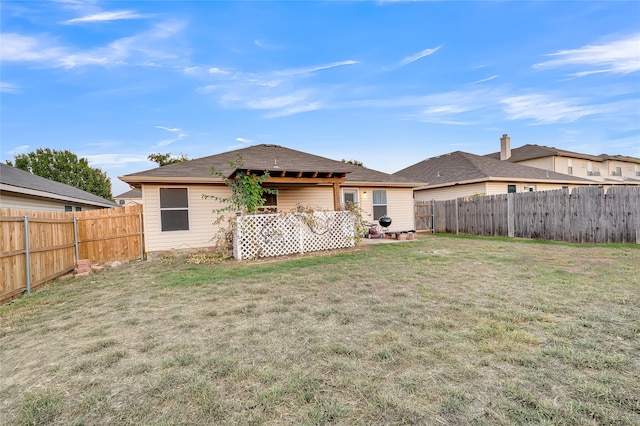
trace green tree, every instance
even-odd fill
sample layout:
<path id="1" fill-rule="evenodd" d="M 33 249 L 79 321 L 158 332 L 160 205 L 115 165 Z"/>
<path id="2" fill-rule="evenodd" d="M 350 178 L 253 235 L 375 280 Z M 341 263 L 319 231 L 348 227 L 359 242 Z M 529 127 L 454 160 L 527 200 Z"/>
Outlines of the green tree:
<path id="1" fill-rule="evenodd" d="M 156 153 L 148 155 L 147 159 L 156 163 L 160 166 L 164 166 L 166 165 L 178 163 L 186 161 L 190 161 L 187 155 L 181 153 L 178 157 L 172 157 L 170 153 Z"/>
<path id="2" fill-rule="evenodd" d="M 350 164 L 362 167 L 364 167 L 364 163 L 356 160 L 350 160 L 342 159 L 341 161 L 344 163 Z"/>
<path id="3" fill-rule="evenodd" d="M 221 213 L 226 211 L 237 212 L 244 214 L 252 214 L 262 207 L 266 201 L 265 194 L 277 194 L 277 189 L 263 188 L 262 183 L 270 177 L 268 171 L 261 175 L 253 174 L 248 171 L 243 170 L 244 163 L 241 155 L 238 155 L 237 160 L 229 162 L 231 168 L 237 170 L 233 179 L 228 177 L 221 171 L 212 166 L 211 170 L 212 174 L 221 178 L 226 185 L 231 188 L 232 192 L 231 197 L 204 196 L 207 198 L 212 198 L 228 205 L 223 208 L 215 212 Z"/>
<path id="4" fill-rule="evenodd" d="M 15 165 L 8 159 L 7 164 L 41 177 L 66 184 L 112 201 L 111 184 L 110 178 L 100 169 L 89 166 L 87 159 L 79 157 L 75 154 L 67 150 L 61 151 L 48 148 L 39 148 L 35 151 L 14 156 Z"/>

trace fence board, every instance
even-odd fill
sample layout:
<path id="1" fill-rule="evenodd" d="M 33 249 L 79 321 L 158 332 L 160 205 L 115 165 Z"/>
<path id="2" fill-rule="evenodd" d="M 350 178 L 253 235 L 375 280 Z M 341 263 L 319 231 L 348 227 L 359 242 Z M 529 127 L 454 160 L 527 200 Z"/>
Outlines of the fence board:
<path id="1" fill-rule="evenodd" d="M 535 238 L 582 243 L 640 243 L 640 186 L 613 186 L 606 189 L 596 186 L 575 188 L 570 193 L 568 189 L 559 190 L 496 195 L 480 197 L 460 198 L 455 200 L 437 201 L 433 203 L 434 223 L 435 232 L 444 233 L 463 233 L 475 235 L 512 236 L 510 237 Z"/>
<path id="2" fill-rule="evenodd" d="M 29 224 L 30 278 L 32 289 L 72 270 L 76 265 L 75 236 L 73 217 L 77 220 L 79 259 L 89 259 L 94 263 L 102 263 L 115 260 L 128 260 L 140 257 L 142 240 L 141 238 L 140 217 L 142 206 L 129 206 L 122 208 L 107 209 L 79 212 L 53 212 L 0 208 L 0 303 L 22 293 L 27 287 L 24 227 L 24 217 L 28 216 Z"/>

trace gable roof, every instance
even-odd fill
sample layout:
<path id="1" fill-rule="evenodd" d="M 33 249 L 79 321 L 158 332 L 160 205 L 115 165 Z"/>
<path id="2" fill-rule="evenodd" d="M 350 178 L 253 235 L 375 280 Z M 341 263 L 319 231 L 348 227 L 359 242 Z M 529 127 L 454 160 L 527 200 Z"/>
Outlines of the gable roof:
<path id="1" fill-rule="evenodd" d="M 636 163 L 640 164 L 640 158 L 620 155 L 616 155 L 600 154 L 601 155 L 597 156 L 603 160 L 614 160 L 628 162 Z"/>
<path id="2" fill-rule="evenodd" d="M 598 156 L 563 150 L 552 147 L 542 146 L 534 144 L 527 144 L 520 147 L 511 149 L 511 157 L 505 161 L 513 162 L 517 162 L 553 156 L 557 156 L 577 158 L 600 162 L 604 159 L 602 156 Z M 500 151 L 485 155 L 488 157 L 500 160 Z"/>
<path id="3" fill-rule="evenodd" d="M 466 183 L 493 180 L 525 180 L 535 182 L 556 182 L 594 183 L 590 180 L 523 165 L 494 159 L 487 156 L 480 156 L 460 151 L 456 151 L 451 153 L 427 159 L 399 171 L 394 174 L 406 178 L 422 180 L 428 187 L 439 186 L 445 186 L 456 183 Z"/>
<path id="4" fill-rule="evenodd" d="M 66 184 L 56 182 L 10 166 L 6 164 L 0 163 L 0 189 L 5 191 L 69 202 L 107 208 L 118 207 L 115 203 L 98 196 Z"/>
<path id="5" fill-rule="evenodd" d="M 142 197 L 142 191 L 138 189 L 133 189 L 116 196 L 114 196 L 114 199 L 141 199 Z"/>
<path id="6" fill-rule="evenodd" d="M 303 152 L 272 144 L 261 144 L 192 160 L 163 166 L 148 170 L 119 177 L 123 181 L 132 184 L 160 182 L 207 183 L 220 182 L 220 178 L 212 175 L 210 168 L 214 167 L 226 176 L 231 176 L 236 171 L 228 163 L 237 161 L 240 154 L 244 165 L 242 169 L 261 171 L 268 171 L 273 177 L 276 173 L 283 176 L 291 173 L 337 175 L 346 176 L 345 184 L 383 184 L 389 186 L 414 187 L 417 182 L 401 177 Z"/>

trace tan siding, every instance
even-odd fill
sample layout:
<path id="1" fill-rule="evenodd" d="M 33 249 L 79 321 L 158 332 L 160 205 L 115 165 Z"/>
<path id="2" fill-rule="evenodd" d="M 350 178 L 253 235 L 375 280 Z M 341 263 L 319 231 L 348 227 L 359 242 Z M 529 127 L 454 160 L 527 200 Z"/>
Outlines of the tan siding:
<path id="1" fill-rule="evenodd" d="M 487 195 L 503 194 L 507 192 L 507 184 L 516 184 L 516 192 L 527 192 L 530 185 L 535 185 L 535 191 L 539 191 L 554 190 L 562 189 L 563 186 L 567 186 L 571 189 L 580 185 L 561 184 L 551 183 L 532 183 L 520 182 L 516 183 L 498 182 L 489 182 L 487 185 L 488 190 Z"/>
<path id="2" fill-rule="evenodd" d="M 480 183 L 462 185 L 455 185 L 455 186 L 416 191 L 415 198 L 416 196 L 416 201 L 429 201 L 433 200 L 438 201 L 454 199 L 476 194 L 481 195 L 487 195 L 486 183 L 482 182 Z M 506 192 L 506 184 L 505 182 L 503 194 Z"/>
<path id="3" fill-rule="evenodd" d="M 89 210 L 95 210 L 97 207 L 74 204 L 69 202 L 64 202 L 45 199 L 41 199 L 33 197 L 23 197 L 10 194 L 3 192 L 0 196 L 0 207 L 5 208 L 12 208 L 45 211 L 50 211 L 65 212 L 65 206 L 71 206 L 75 209 L 77 207 L 81 207 L 82 211 Z"/>
<path id="4" fill-rule="evenodd" d="M 223 206 L 219 202 L 210 199 L 203 200 L 202 194 L 215 194 L 219 196 L 230 196 L 230 189 L 224 186 L 204 185 L 177 185 L 172 187 L 187 187 L 189 192 L 189 231 L 161 232 L 159 196 L 159 189 L 168 185 L 153 185 L 145 184 L 142 189 L 146 248 L 148 252 L 176 249 L 206 248 L 215 245 L 215 237 L 219 228 L 212 224 L 218 216 L 212 211 Z M 297 204 L 301 204 L 328 210 L 333 210 L 333 188 L 329 186 L 308 187 L 279 189 L 278 208 L 280 212 L 292 211 Z M 391 231 L 404 231 L 414 229 L 413 198 L 411 188 L 388 188 L 387 193 L 387 211 L 392 220 Z M 359 188 L 359 197 L 362 207 L 365 212 L 365 220 L 371 221 L 372 217 L 371 188 Z M 366 190 L 367 196 L 363 195 Z"/>
<path id="5" fill-rule="evenodd" d="M 531 167 L 535 167 L 540 169 L 552 171 L 554 170 L 554 157 L 546 157 L 528 160 L 518 162 L 518 164 L 526 165 Z"/>
<path id="6" fill-rule="evenodd" d="M 219 227 L 213 224 L 219 215 L 213 211 L 224 206 L 220 203 L 211 199 L 203 199 L 202 194 L 215 194 L 224 197 L 230 195 L 230 190 L 222 186 L 205 185 L 175 186 L 188 188 L 189 204 L 189 231 L 161 231 L 159 196 L 159 189 L 167 185 L 143 185 L 143 198 L 145 225 L 146 247 L 148 252 L 176 249 L 204 248 L 214 246 L 216 237 Z"/>
<path id="7" fill-rule="evenodd" d="M 391 188 L 387 190 L 388 216 L 392 219 L 392 223 L 389 229 L 391 231 L 407 231 L 415 229 L 415 223 L 413 194 L 413 190 L 410 188 Z"/>
<path id="8" fill-rule="evenodd" d="M 333 188 L 328 186 L 316 186 L 312 187 L 292 188 L 279 189 L 278 200 L 278 212 L 287 212 L 295 209 L 298 204 L 328 210 L 333 210 Z"/>
<path id="9" fill-rule="evenodd" d="M 602 169 L 606 171 L 606 175 L 609 179 L 618 180 L 624 180 L 624 178 L 638 178 L 636 175 L 636 168 L 640 168 L 638 164 L 634 163 L 616 160 L 607 160 L 605 164 Z M 621 176 L 615 176 L 612 174 L 616 171 L 616 167 L 621 167 Z"/>
<path id="10" fill-rule="evenodd" d="M 407 231 L 415 229 L 413 206 L 413 190 L 410 188 L 359 188 L 359 194 L 360 206 L 362 210 L 363 218 L 366 222 L 373 222 L 373 213 L 372 190 L 387 190 L 387 216 L 391 218 L 392 223 L 388 231 Z"/>

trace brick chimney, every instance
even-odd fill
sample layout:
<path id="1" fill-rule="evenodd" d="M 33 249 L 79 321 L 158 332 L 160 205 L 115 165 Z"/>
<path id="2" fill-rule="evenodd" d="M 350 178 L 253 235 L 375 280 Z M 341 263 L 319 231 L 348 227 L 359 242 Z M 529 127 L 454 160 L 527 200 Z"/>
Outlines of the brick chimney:
<path id="1" fill-rule="evenodd" d="M 507 134 L 503 134 L 503 135 L 500 140 L 500 160 L 507 160 L 511 157 L 510 138 Z"/>

